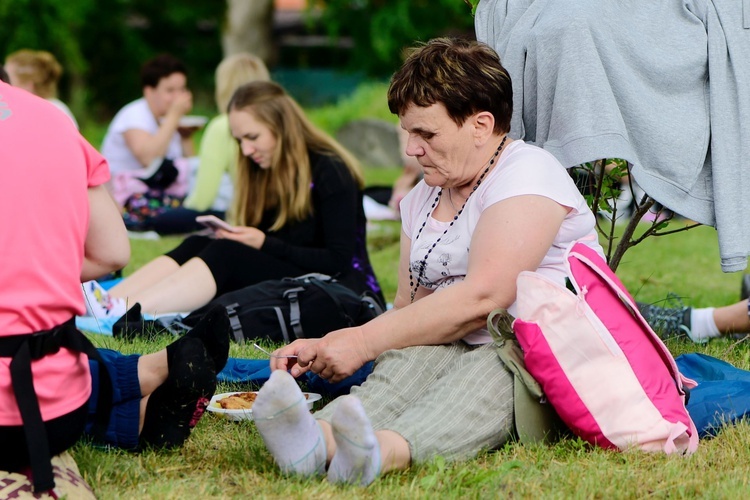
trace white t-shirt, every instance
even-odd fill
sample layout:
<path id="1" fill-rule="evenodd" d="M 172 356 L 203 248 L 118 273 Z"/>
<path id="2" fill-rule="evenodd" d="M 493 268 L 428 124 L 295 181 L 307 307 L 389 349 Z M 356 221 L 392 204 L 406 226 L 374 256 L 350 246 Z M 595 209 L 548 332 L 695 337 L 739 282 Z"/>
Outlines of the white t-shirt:
<path id="1" fill-rule="evenodd" d="M 67 105 L 63 102 L 56 98 L 50 98 L 46 99 L 53 104 L 59 109 L 65 113 L 73 122 L 76 128 L 76 129 L 80 129 L 76 119 L 72 112 Z"/>
<path id="2" fill-rule="evenodd" d="M 144 168 L 128 147 L 123 134 L 127 131 L 136 129 L 145 131 L 151 134 L 156 134 L 159 128 L 159 124 L 148 106 L 145 98 L 140 98 L 123 107 L 115 116 L 110 125 L 102 145 L 101 152 L 108 162 L 112 174 L 128 171 L 137 171 Z M 175 132 L 171 140 L 165 156 L 172 159 L 176 159 L 183 156 L 179 133 Z"/>
<path id="3" fill-rule="evenodd" d="M 437 290 L 463 280 L 468 268 L 469 248 L 473 232 L 483 211 L 497 202 L 519 195 L 541 195 L 571 209 L 565 218 L 557 235 L 536 271 L 564 285 L 566 274 L 563 258 L 564 252 L 569 243 L 575 240 L 581 240 L 604 256 L 595 229 L 595 217 L 564 167 L 550 153 L 517 139 L 506 147 L 500 156 L 496 168 L 489 172 L 479 187 L 470 197 L 462 213 L 446 234 L 442 236 L 451 223 L 440 221 L 428 216 L 440 188 L 428 186 L 423 180 L 401 201 L 402 228 L 412 242 L 410 259 L 414 280 L 420 275 L 420 268 L 425 267 L 419 285 L 432 290 Z M 485 328 L 468 334 L 463 340 L 470 344 L 488 343 L 492 340 Z M 423 260 L 429 249 L 439 237 L 441 240 L 429 255 L 424 265 Z M 427 223 L 416 241 L 417 234 L 425 219 Z M 515 302 L 508 310 L 515 316 Z"/>

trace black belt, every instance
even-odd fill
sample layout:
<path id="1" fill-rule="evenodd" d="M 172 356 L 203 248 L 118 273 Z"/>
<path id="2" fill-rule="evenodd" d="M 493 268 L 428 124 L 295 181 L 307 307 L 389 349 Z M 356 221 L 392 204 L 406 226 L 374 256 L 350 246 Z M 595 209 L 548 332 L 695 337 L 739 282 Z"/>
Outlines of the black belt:
<path id="1" fill-rule="evenodd" d="M 48 440 L 33 382 L 30 362 L 58 352 L 61 347 L 84 354 L 100 363 L 99 376 L 99 384 L 100 390 L 94 427 L 94 437 L 103 440 L 109 420 L 109 415 L 112 403 L 112 389 L 110 376 L 98 351 L 88 339 L 75 328 L 74 318 L 52 329 L 29 334 L 0 337 L 0 357 L 12 358 L 10 365 L 11 382 L 22 420 L 33 478 L 34 492 L 50 491 L 55 486 Z"/>

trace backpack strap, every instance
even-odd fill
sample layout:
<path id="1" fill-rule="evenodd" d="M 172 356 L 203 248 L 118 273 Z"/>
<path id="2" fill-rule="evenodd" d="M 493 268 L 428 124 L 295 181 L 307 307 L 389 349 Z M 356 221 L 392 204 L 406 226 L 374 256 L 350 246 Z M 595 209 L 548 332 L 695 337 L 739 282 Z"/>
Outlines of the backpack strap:
<path id="1" fill-rule="evenodd" d="M 283 292 L 283 297 L 289 301 L 290 307 L 290 325 L 292 328 L 295 338 L 305 338 L 301 323 L 301 314 L 299 300 L 299 293 L 306 291 L 302 286 L 288 289 Z M 284 337 L 286 340 L 288 337 L 288 333 L 284 325 L 283 316 L 279 322 L 282 326 Z M 313 282 L 314 277 L 309 280 Z"/>
<path id="2" fill-rule="evenodd" d="M 244 343 L 245 338 L 243 332 L 241 323 L 238 316 L 237 309 L 240 305 L 238 303 L 234 303 L 226 306 L 227 313 L 229 318 L 230 324 L 235 341 L 240 344 Z"/>
<path id="3" fill-rule="evenodd" d="M 70 320 L 52 329 L 29 334 L 8 336 L 0 338 L 0 357 L 12 358 L 9 366 L 11 381 L 22 421 L 33 478 L 34 492 L 41 492 L 53 489 L 55 485 L 48 439 L 33 383 L 33 375 L 31 369 L 31 362 L 56 353 L 63 347 L 75 352 L 84 353 L 90 358 L 99 362 L 100 390 L 93 435 L 99 440 L 103 440 L 109 420 L 112 403 L 112 390 L 111 379 L 101 356 L 93 345 L 75 326 L 75 317 Z"/>

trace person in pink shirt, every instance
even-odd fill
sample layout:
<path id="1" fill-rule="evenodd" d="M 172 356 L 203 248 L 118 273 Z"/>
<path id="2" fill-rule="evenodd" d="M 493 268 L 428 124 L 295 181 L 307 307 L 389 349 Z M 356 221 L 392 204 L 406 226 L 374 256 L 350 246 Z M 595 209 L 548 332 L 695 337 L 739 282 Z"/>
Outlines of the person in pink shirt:
<path id="1" fill-rule="evenodd" d="M 216 333 L 229 331 L 228 319 L 223 309 L 212 312 L 193 330 L 160 351 L 146 355 L 124 355 L 108 349 L 97 349 L 75 328 L 73 318 L 85 310 L 81 282 L 125 266 L 129 257 L 129 245 L 120 212 L 103 184 L 110 178 L 106 160 L 47 104 L 27 91 L 7 85 L 8 77 L 0 65 L 0 159 L 5 167 L 0 173 L 0 185 L 5 188 L 0 204 L 7 214 L 0 231 L 0 256 L 4 264 L 0 269 L 0 444 L 17 452 L 0 454 L 0 474 L 6 481 L 15 470 L 33 478 L 35 492 L 48 491 L 56 485 L 49 459 L 70 447 L 85 432 L 108 445 L 128 449 L 181 446 L 202 413 L 228 356 L 228 337 Z M 44 149 L 36 143 L 42 137 L 47 140 Z"/>
<path id="2" fill-rule="evenodd" d="M 0 224 L 0 344 L 0 441 L 6 446 L 18 443 L 13 454 L 1 454 L 0 465 L 4 470 L 30 464 L 34 475 L 35 490 L 46 491 L 53 486 L 49 457 L 69 448 L 82 434 L 87 417 L 91 380 L 86 352 L 96 350 L 72 324 L 73 317 L 85 311 L 80 283 L 120 268 L 128 262 L 129 242 L 118 209 L 103 185 L 109 178 L 108 166 L 101 155 L 79 135 L 73 123 L 52 104 L 25 91 L 0 82 L 0 183 L 0 208 L 5 215 Z"/>

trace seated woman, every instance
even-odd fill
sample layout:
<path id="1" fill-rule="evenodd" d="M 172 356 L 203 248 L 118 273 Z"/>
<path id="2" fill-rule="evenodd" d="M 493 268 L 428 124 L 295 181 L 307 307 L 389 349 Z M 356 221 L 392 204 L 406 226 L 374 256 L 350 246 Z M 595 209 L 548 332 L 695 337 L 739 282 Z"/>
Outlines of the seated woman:
<path id="1" fill-rule="evenodd" d="M 140 303 L 142 311 L 151 314 L 198 309 L 218 295 L 264 281 L 316 272 L 334 276 L 358 294 L 368 289 L 380 295 L 380 289 L 369 261 L 366 246 L 366 223 L 362 206 L 362 173 L 355 159 L 335 141 L 312 125 L 297 104 L 277 83 L 259 81 L 242 85 L 234 94 L 229 104 L 229 123 L 232 135 L 240 145 L 241 155 L 239 161 L 232 230 L 217 229 L 212 236 L 191 236 L 171 252 L 150 262 L 107 292 L 91 281 L 85 287 L 91 314 L 101 318 L 117 318 L 125 313 L 127 304 Z"/>
<path id="2" fill-rule="evenodd" d="M 583 240 L 599 253 L 594 217 L 565 169 L 550 153 L 507 137 L 513 104 L 511 82 L 496 53 L 486 45 L 468 40 L 435 39 L 414 51 L 392 78 L 387 101 L 409 135 L 405 152 L 419 160 L 425 177 L 400 203 L 403 223 L 398 289 L 393 309 L 362 326 L 335 331 L 319 339 L 300 339 L 278 350 L 276 354 L 297 356 L 297 364 L 290 366 L 288 359 L 272 358 L 272 378 L 262 387 L 253 407 L 254 419 L 265 444 L 283 471 L 306 476 L 326 472 L 329 481 L 367 485 L 386 472 L 442 456 L 450 460 L 469 459 L 482 449 L 500 447 L 513 433 L 513 379 L 498 357 L 485 324 L 489 312 L 498 307 L 514 312 L 517 276 L 524 270 L 536 271 L 561 284 L 565 281 L 563 250 L 572 240 Z M 375 360 L 374 371 L 362 385 L 332 402 L 313 416 L 306 409 L 294 378 L 310 370 L 333 382 L 346 377 L 370 360 Z"/>
<path id="3" fill-rule="evenodd" d="M 242 84 L 254 81 L 268 81 L 270 77 L 268 70 L 262 60 L 250 53 L 238 53 L 227 57 L 217 66 L 215 74 L 216 93 L 215 100 L 220 114 L 212 119 L 205 128 L 200 144 L 198 169 L 187 197 L 181 207 L 170 209 L 152 219 L 151 224 L 154 230 L 161 234 L 189 233 L 203 228 L 194 220 L 197 215 L 213 214 L 223 219 L 231 202 L 238 156 L 238 145 L 231 135 L 228 122 L 227 107 L 233 92 Z"/>

